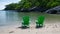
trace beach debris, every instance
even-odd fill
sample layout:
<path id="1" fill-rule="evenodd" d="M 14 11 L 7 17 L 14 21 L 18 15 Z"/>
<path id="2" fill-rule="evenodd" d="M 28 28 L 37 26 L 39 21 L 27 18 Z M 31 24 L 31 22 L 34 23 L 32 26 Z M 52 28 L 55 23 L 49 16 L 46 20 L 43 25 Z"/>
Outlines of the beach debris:
<path id="1" fill-rule="evenodd" d="M 15 31 L 11 31 L 8 33 L 13 33 Z"/>

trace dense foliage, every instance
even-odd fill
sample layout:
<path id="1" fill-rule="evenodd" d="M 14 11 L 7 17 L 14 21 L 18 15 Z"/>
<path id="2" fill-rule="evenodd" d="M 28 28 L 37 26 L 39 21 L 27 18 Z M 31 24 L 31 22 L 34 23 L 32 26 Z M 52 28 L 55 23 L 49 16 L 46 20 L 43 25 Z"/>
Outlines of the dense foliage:
<path id="1" fill-rule="evenodd" d="M 12 3 L 8 5 L 7 4 L 5 10 L 13 10 L 18 9 L 20 5 L 16 3 Z"/>
<path id="2" fill-rule="evenodd" d="M 25 9 L 31 8 L 36 6 L 37 7 L 50 8 L 54 8 L 52 7 L 59 6 L 60 4 L 60 0 L 22 0 L 17 3 L 12 3 L 8 5 L 7 4 L 5 10 L 15 10 L 24 8 Z"/>

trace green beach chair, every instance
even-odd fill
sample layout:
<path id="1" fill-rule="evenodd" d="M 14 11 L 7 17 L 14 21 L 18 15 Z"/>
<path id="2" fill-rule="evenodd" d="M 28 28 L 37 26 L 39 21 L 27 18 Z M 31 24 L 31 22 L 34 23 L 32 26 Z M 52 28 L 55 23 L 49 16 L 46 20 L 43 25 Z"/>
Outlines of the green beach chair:
<path id="1" fill-rule="evenodd" d="M 43 16 L 39 16 L 36 22 L 36 27 L 38 28 L 43 26 L 44 21 L 45 17 Z"/>
<path id="2" fill-rule="evenodd" d="M 29 27 L 29 16 L 24 16 L 23 18 L 22 27 Z"/>

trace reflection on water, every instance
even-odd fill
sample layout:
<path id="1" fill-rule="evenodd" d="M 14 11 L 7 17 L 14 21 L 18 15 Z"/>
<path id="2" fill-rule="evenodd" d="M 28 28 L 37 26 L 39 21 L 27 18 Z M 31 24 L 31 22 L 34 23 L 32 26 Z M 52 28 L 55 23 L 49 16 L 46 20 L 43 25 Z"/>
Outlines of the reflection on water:
<path id="1" fill-rule="evenodd" d="M 38 12 L 21 12 L 9 11 L 0 11 L 0 26 L 13 25 L 20 24 L 22 20 L 22 17 L 26 15 L 30 16 L 30 19 L 31 23 L 35 23 L 35 19 L 36 20 L 38 16 L 43 15 L 46 17 L 45 22 L 48 23 L 53 23 L 60 22 L 60 15 L 58 15 L 54 14 L 56 15 L 42 13 Z"/>

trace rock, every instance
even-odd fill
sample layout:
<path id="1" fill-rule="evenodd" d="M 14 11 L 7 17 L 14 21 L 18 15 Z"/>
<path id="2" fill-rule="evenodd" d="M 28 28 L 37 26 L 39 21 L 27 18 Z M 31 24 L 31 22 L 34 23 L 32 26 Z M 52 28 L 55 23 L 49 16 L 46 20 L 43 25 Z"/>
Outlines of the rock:
<path id="1" fill-rule="evenodd" d="M 35 7 L 37 6 L 30 8 L 29 7 L 29 11 L 34 11 L 41 12 L 45 12 L 43 11 L 47 10 L 41 7 Z"/>
<path id="2" fill-rule="evenodd" d="M 50 14 L 54 14 L 58 13 L 56 14 L 60 13 L 60 6 L 56 6 L 56 7 L 49 9 L 46 11 L 45 12 Z"/>
<path id="3" fill-rule="evenodd" d="M 35 7 L 37 6 L 29 8 L 28 9 L 24 8 L 19 9 L 18 12 L 20 11 L 21 12 L 32 12 L 30 11 L 39 12 L 43 12 L 47 9 L 45 9 L 41 7 Z"/>
<path id="4" fill-rule="evenodd" d="M 55 10 L 51 10 L 46 13 L 52 14 L 56 14 L 58 12 Z"/>
<path id="5" fill-rule="evenodd" d="M 15 31 L 11 31 L 8 33 L 13 33 Z"/>

